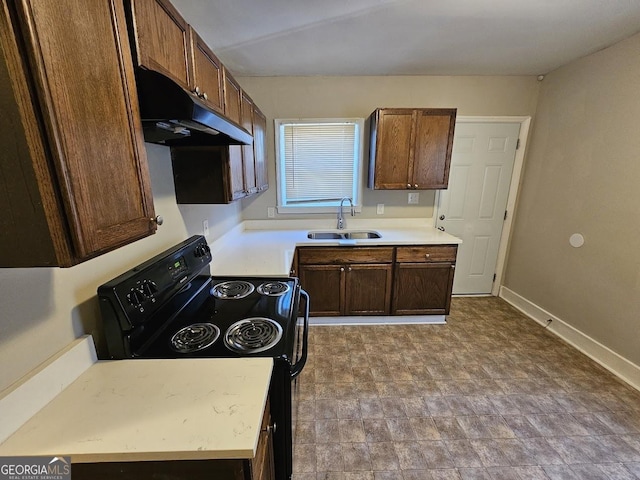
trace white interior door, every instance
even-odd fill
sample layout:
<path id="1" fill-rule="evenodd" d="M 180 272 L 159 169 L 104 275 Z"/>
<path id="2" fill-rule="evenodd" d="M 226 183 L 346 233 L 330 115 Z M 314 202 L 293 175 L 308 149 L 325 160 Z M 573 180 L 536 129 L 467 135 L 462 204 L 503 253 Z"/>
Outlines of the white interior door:
<path id="1" fill-rule="evenodd" d="M 465 123 L 456 123 L 448 189 L 440 191 L 436 226 L 463 239 L 463 244 L 459 246 L 453 289 L 453 294 L 490 294 L 492 289 L 497 260 L 520 128 L 520 123 Z"/>

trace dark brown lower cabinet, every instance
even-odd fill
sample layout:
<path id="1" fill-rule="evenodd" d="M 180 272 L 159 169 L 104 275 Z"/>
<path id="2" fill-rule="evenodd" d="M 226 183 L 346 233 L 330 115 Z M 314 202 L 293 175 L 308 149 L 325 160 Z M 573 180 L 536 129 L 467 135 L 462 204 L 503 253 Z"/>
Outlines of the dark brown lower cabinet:
<path id="1" fill-rule="evenodd" d="M 343 309 L 345 293 L 345 283 L 344 267 L 341 265 L 331 265 L 299 264 L 299 273 L 300 283 L 310 296 L 310 315 L 315 316 L 338 316 L 343 315 Z"/>
<path id="2" fill-rule="evenodd" d="M 450 309 L 451 291 L 454 275 L 454 265 L 445 263 L 441 264 L 437 263 L 430 264 L 412 263 L 396 263 L 395 268 L 395 276 L 392 314 L 397 315 L 438 314 L 448 314 Z"/>
<path id="3" fill-rule="evenodd" d="M 297 250 L 297 269 L 302 287 L 310 294 L 310 312 L 312 316 L 403 315 L 449 314 L 457 250 L 457 245 L 429 245 L 425 246 L 381 247 L 304 247 Z"/>
<path id="4" fill-rule="evenodd" d="M 449 314 L 457 251 L 457 245 L 427 245 L 417 246 L 397 247 L 394 275 L 394 292 L 392 304 L 392 313 L 396 315 L 425 314 Z"/>
<path id="5" fill-rule="evenodd" d="M 273 439 L 268 402 L 263 419 L 255 457 L 251 459 L 184 460 L 162 461 L 116 462 L 94 463 L 72 463 L 72 480 L 222 480 L 275 480 L 273 445 Z"/>
<path id="6" fill-rule="evenodd" d="M 345 311 L 345 315 L 383 315 L 388 314 L 390 305 L 391 296 L 392 264 L 352 264 L 347 267 L 346 278 Z"/>
<path id="7" fill-rule="evenodd" d="M 393 247 L 310 247 L 300 249 L 298 253 L 298 268 L 301 285 L 310 294 L 310 315 L 317 316 L 383 315 L 389 313 L 390 309 L 393 253 Z"/>

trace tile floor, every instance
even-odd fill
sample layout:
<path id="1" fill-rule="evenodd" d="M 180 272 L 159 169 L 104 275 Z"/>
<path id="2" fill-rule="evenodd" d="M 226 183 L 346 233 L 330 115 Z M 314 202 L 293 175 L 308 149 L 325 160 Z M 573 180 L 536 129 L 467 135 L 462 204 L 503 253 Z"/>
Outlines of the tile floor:
<path id="1" fill-rule="evenodd" d="M 620 381 L 610 373 L 498 298 L 454 298 L 447 325 L 351 326 L 313 326 L 310 330 L 309 362 L 300 377 L 297 435 L 294 447 L 294 480 L 558 479 L 640 479 L 640 393 Z"/>

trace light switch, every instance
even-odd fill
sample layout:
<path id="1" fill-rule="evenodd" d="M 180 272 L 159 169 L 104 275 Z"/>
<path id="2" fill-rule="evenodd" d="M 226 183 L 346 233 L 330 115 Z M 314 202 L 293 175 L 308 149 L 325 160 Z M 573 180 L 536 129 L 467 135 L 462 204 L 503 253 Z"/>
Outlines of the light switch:
<path id="1" fill-rule="evenodd" d="M 203 220 L 203 235 L 206 237 L 210 236 L 209 235 L 209 227 L 208 220 Z"/>
<path id="2" fill-rule="evenodd" d="M 267 212 L 268 218 L 274 218 L 275 216 L 275 207 L 268 207 Z"/>
<path id="3" fill-rule="evenodd" d="M 413 193 L 408 193 L 408 204 L 418 204 L 419 202 L 419 193 L 417 192 L 411 192 Z"/>
<path id="4" fill-rule="evenodd" d="M 384 204 L 377 204 L 377 208 L 376 213 L 379 215 L 383 215 L 384 213 Z"/>

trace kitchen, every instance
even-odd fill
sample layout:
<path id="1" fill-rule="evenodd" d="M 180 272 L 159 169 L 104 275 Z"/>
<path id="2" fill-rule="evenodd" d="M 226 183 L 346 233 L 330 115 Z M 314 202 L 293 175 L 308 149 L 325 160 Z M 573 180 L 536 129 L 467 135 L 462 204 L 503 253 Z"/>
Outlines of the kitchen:
<path id="1" fill-rule="evenodd" d="M 639 284 L 638 255 L 633 239 L 638 238 L 638 214 L 634 206 L 639 197 L 633 180 L 637 177 L 637 162 L 631 161 L 640 146 L 634 131 L 633 113 L 637 113 L 637 60 L 640 38 L 636 35 L 606 50 L 578 60 L 547 74 L 541 83 L 533 75 L 509 76 L 269 77 L 237 77 L 270 119 L 288 117 L 366 116 L 378 106 L 402 106 L 457 107 L 460 116 L 530 116 L 535 118 L 503 286 L 529 302 L 535 314 L 552 313 L 555 321 L 576 342 L 587 337 L 599 356 L 633 384 L 638 385 L 638 306 L 635 299 Z M 176 205 L 168 148 L 146 143 L 155 211 L 163 216 L 166 224 L 154 235 L 69 269 L 3 269 L 0 273 L 3 310 L 0 387 L 4 389 L 84 333 L 93 331 L 99 312 L 95 297 L 97 286 L 202 229 L 202 219 L 209 219 L 210 240 L 218 238 L 244 220 L 266 219 L 267 206 L 275 205 L 275 170 L 273 156 L 269 159 L 271 189 L 261 195 L 228 205 L 208 206 Z M 431 218 L 435 198 L 426 191 L 417 207 L 407 207 L 405 192 L 365 192 L 362 216 L 375 218 L 375 205 L 384 202 L 388 216 Z M 584 248 L 568 251 L 568 237 L 579 230 L 586 236 Z M 273 130 L 268 130 L 268 152 L 273 152 Z"/>

